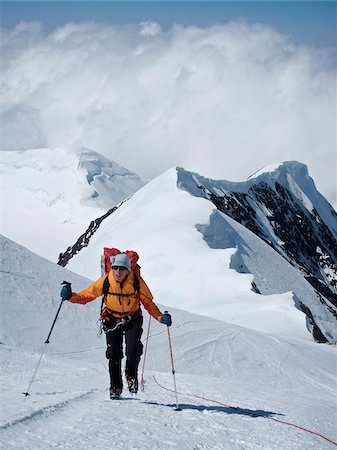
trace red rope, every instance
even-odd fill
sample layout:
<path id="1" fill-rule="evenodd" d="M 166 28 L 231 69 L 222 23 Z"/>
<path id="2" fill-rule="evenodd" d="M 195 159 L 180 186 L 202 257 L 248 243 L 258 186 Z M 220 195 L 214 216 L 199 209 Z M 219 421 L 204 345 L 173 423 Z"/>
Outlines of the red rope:
<path id="1" fill-rule="evenodd" d="M 293 427 L 317 436 L 336 446 L 337 446 L 337 442 L 330 439 L 317 432 L 307 429 L 298 425 L 278 419 L 266 416 L 263 416 L 257 413 L 256 416 L 275 421 L 276 422 Z M 228 405 L 218 401 L 194 394 L 187 394 L 179 392 L 177 394 L 186 396 L 193 397 L 218 404 L 224 407 L 234 409 L 240 411 L 246 411 L 241 408 Z M 175 391 L 166 387 L 161 385 L 153 375 L 154 380 L 161 388 L 171 392 L 175 392 Z M 254 413 L 250 414 L 254 416 Z"/>

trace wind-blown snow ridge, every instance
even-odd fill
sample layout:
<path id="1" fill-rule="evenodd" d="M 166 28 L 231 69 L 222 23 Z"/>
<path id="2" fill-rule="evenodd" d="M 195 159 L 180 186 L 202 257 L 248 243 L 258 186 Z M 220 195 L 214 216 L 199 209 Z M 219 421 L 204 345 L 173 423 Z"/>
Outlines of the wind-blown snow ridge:
<path id="1" fill-rule="evenodd" d="M 246 182 L 235 183 L 222 180 L 218 181 L 205 178 L 197 174 L 178 168 L 178 186 L 195 196 L 208 199 L 221 211 L 252 231 L 266 242 L 293 265 L 301 269 L 308 282 L 313 286 L 317 293 L 317 302 L 322 304 L 335 323 L 337 318 L 337 215 L 329 203 L 318 193 L 305 165 L 294 161 L 275 165 L 260 171 Z M 309 308 L 302 305 L 311 323 L 316 340 L 324 342 L 325 338 L 316 322 L 317 315 Z"/>
<path id="2" fill-rule="evenodd" d="M 263 174 L 270 173 L 271 173 L 277 170 L 283 163 L 281 162 L 276 162 L 276 163 L 265 166 L 260 169 L 252 174 L 246 179 L 249 180 L 255 178 Z"/>

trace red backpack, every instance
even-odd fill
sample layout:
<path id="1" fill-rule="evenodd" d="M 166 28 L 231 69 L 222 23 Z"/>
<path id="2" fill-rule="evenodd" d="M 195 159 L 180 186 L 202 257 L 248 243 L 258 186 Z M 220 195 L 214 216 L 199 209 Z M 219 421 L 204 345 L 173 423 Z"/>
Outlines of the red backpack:
<path id="1" fill-rule="evenodd" d="M 104 252 L 102 256 L 101 257 L 101 276 L 108 274 L 111 269 L 111 263 L 110 259 L 112 256 L 116 256 L 118 254 L 122 253 L 119 249 L 115 248 L 108 248 L 104 247 Z M 134 272 L 137 277 L 140 277 L 140 267 L 137 263 L 139 259 L 139 255 L 134 251 L 126 250 L 124 253 L 130 258 L 131 264 L 131 268 Z"/>

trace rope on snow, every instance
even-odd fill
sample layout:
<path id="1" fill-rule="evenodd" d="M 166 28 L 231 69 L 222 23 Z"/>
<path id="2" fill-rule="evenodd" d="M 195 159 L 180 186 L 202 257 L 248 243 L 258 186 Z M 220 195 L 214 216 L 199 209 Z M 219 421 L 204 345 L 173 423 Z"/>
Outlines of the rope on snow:
<path id="1" fill-rule="evenodd" d="M 257 413 L 255 417 L 260 417 L 271 420 L 289 426 L 294 427 L 301 430 L 319 437 L 336 446 L 337 446 L 337 442 L 334 441 L 317 432 L 308 429 L 298 425 L 278 419 L 271 417 L 261 415 Z M 245 411 L 243 408 L 227 405 L 223 403 L 216 400 L 211 399 L 195 394 L 193 394 L 178 392 L 179 395 L 198 398 L 206 401 L 215 403 L 224 407 L 240 411 Z M 175 391 L 160 384 L 153 375 L 154 380 L 159 387 L 163 389 L 174 393 Z M 250 415 L 254 415 L 253 411 Z"/>

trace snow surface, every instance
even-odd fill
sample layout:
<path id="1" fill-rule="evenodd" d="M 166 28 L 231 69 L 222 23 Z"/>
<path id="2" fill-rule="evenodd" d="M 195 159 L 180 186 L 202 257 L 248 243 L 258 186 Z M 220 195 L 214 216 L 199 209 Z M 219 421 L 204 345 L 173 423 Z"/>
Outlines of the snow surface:
<path id="1" fill-rule="evenodd" d="M 306 327 L 306 316 L 295 307 L 299 299 L 314 311 L 318 309 L 316 294 L 300 273 L 269 246 L 247 229 L 216 210 L 210 202 L 200 197 L 194 197 L 177 187 L 177 170 L 173 169 L 147 184 L 102 223 L 99 229 L 92 238 L 89 245 L 71 259 L 67 268 L 94 280 L 100 276 L 100 258 L 103 247 L 116 247 L 122 250 L 136 249 L 141 256 L 142 273 L 157 300 L 169 306 L 208 316 L 259 331 L 270 332 L 278 336 L 291 336 L 308 340 L 313 339 Z M 331 339 L 337 338 L 335 321 L 323 311 L 319 310 L 317 321 Z M 252 281 L 256 284 L 263 296 L 252 291 Z M 222 243 L 222 249 L 215 240 Z"/>
<path id="2" fill-rule="evenodd" d="M 23 395 L 34 372 L 45 338 L 59 304 L 57 293 L 60 281 L 65 279 L 73 282 L 76 289 L 82 288 L 88 281 L 36 255 L 7 239 L 1 238 L 1 286 L 5 288 L 1 296 L 2 335 L 0 348 L 2 371 L 0 432 L 1 448 L 30 450 L 59 448 L 70 449 L 160 449 L 175 448 L 179 449 L 282 450 L 332 449 L 337 439 L 335 423 L 336 409 L 336 348 L 296 338 L 289 332 L 287 337 L 278 337 L 210 318 L 171 308 L 174 322 L 171 330 L 180 412 L 175 411 L 175 395 L 158 384 L 172 390 L 173 386 L 166 328 L 152 319 L 145 372 L 145 391 L 133 397 L 125 392 L 122 400 L 117 402 L 108 400 L 108 375 L 104 341 L 96 336 L 96 320 L 100 299 L 85 306 L 66 303 L 61 311 L 29 396 L 25 400 Z M 144 330 L 147 330 L 148 316 L 145 312 Z M 304 427 L 307 431 L 293 427 L 289 423 Z"/>
<path id="3" fill-rule="evenodd" d="M 314 208 L 310 200 L 298 185 L 292 176 L 288 173 L 286 174 L 287 180 L 290 190 L 303 204 L 309 212 L 312 212 Z M 288 169 L 289 163 L 278 163 L 270 164 L 264 167 L 258 171 L 252 174 L 247 180 L 252 180 L 261 177 L 265 177 L 265 173 L 266 174 L 274 176 L 279 173 L 283 171 L 286 165 L 287 171 Z M 307 178 L 309 174 L 305 174 L 303 178 Z"/>
<path id="4" fill-rule="evenodd" d="M 1 263 L 0 273 L 1 303 L 0 349 L 2 372 L 1 382 L 0 448 L 33 450 L 54 448 L 77 449 L 160 449 L 174 448 L 195 449 L 285 450 L 330 449 L 337 445 L 336 419 L 336 347 L 316 344 L 307 330 L 305 315 L 294 306 L 300 301 L 314 307 L 314 292 L 299 272 L 254 234 L 215 209 L 206 199 L 193 196 L 177 187 L 177 170 L 172 169 L 143 187 L 103 222 L 88 246 L 70 261 L 71 272 L 35 254 L 5 237 L 0 237 Z M 63 303 L 49 345 L 44 343 L 60 303 L 59 292 L 62 280 L 71 281 L 76 292 L 100 276 L 100 257 L 104 246 L 138 250 L 143 274 L 162 310 L 169 309 L 173 317 L 171 330 L 180 412 L 175 411 L 175 395 L 158 384 L 173 390 L 173 383 L 166 328 L 152 319 L 145 373 L 145 391 L 133 397 L 124 391 L 124 399 L 115 403 L 108 399 L 109 378 L 105 356 L 105 339 L 97 335 L 100 299 L 85 306 Z M 111 187 L 108 179 L 109 167 L 124 179 L 125 174 L 90 152 L 78 157 L 64 149 L 64 162 L 54 151 L 55 160 L 43 163 L 43 149 L 18 154 L 3 166 L 3 196 L 14 233 L 30 247 L 36 246 L 44 256 L 64 250 L 64 238 L 69 246 L 80 234 L 75 227 L 87 227 L 91 210 L 97 218 L 98 197 L 104 202 Z M 313 196 L 303 187 L 306 180 L 304 172 L 297 177 L 293 190 L 309 208 Z M 336 337 L 336 325 L 319 310 L 320 325 L 332 339 Z M 28 397 L 22 395 L 27 389 L 41 354 L 46 350 Z M 58 220 L 63 213 L 71 220 L 66 224 Z M 145 311 L 144 336 L 148 326 L 148 316 Z M 275 176 L 284 176 L 284 170 L 276 169 Z M 260 294 L 253 291 L 253 284 Z"/>
<path id="5" fill-rule="evenodd" d="M 282 164 L 282 162 L 275 162 L 275 163 L 265 166 L 259 170 L 248 177 L 248 180 L 255 178 L 257 178 L 261 175 L 263 175 L 267 173 L 270 173 L 268 174 L 275 172 Z"/>
<path id="6" fill-rule="evenodd" d="M 91 220 L 96 219 L 139 189 L 145 184 L 136 174 L 107 159 L 95 151 L 85 148 L 48 148 L 20 151 L 1 151 L 0 169 L 1 179 L 1 209 L 0 232 L 11 239 L 26 246 L 36 253 L 56 262 L 60 252 L 65 251 L 68 246 L 74 244 L 80 235 L 85 232 Z"/>

